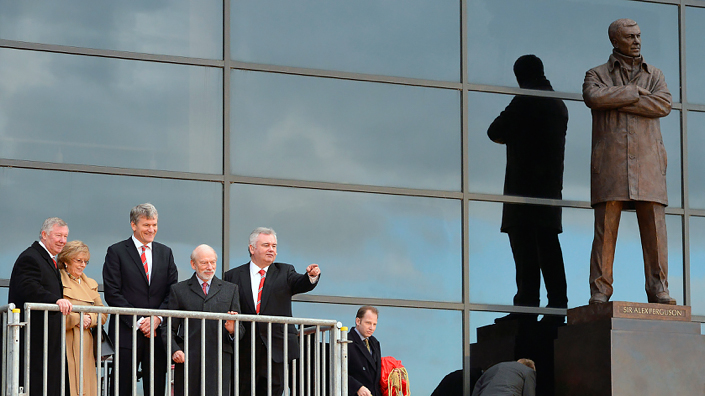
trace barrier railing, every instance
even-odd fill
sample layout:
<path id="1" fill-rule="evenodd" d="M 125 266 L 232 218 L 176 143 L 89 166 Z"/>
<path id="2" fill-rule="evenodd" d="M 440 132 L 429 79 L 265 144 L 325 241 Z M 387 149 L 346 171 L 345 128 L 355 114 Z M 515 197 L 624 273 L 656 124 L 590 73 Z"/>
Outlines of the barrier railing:
<path id="1" fill-rule="evenodd" d="M 198 365 L 202 380 L 199 395 L 206 396 L 205 384 L 206 370 L 217 370 L 218 383 L 217 395 L 241 395 L 239 387 L 241 370 L 240 347 L 241 342 L 250 342 L 250 351 L 255 351 L 255 338 L 257 322 L 266 324 L 267 345 L 272 345 L 272 324 L 283 324 L 283 341 L 288 339 L 289 325 L 298 325 L 299 358 L 284 366 L 284 396 L 347 396 L 347 342 L 343 341 L 345 334 L 341 334 L 341 323 L 334 320 L 326 320 L 255 315 L 233 315 L 222 313 L 88 306 L 73 305 L 73 311 L 80 314 L 79 323 L 83 323 L 84 315 L 90 313 L 114 315 L 115 322 L 119 322 L 120 316 L 132 316 L 132 336 L 134 341 L 138 330 L 137 319 L 142 317 L 153 322 L 156 315 L 164 318 L 161 327 L 166 339 L 165 345 L 167 360 L 167 394 L 174 394 L 172 367 L 172 318 L 192 319 L 183 321 L 184 333 L 184 352 L 187 358 L 184 364 L 184 373 L 189 373 L 189 366 Z M 60 310 L 56 304 L 26 303 L 25 308 L 25 323 L 20 323 L 19 311 L 11 304 L 1 307 L 3 324 L 2 328 L 6 335 L 3 339 L 2 370 L 2 388 L 8 396 L 29 394 L 30 362 L 30 349 L 43 347 L 42 394 L 47 396 L 48 350 L 48 313 Z M 127 394 L 119 389 L 119 376 L 130 375 L 132 380 L 132 388 L 129 394 L 136 395 L 138 378 L 136 360 L 138 343 L 132 342 L 132 370 L 128 374 L 119 369 L 120 355 L 127 348 L 120 348 L 119 331 L 115 332 L 114 346 L 115 352 L 113 357 L 105 361 L 101 360 L 102 331 L 96 331 L 97 357 L 96 378 L 99 385 L 99 394 Z M 223 332 L 225 320 L 235 320 L 234 333 L 231 339 L 233 343 L 231 386 L 227 389 L 222 388 L 223 362 Z M 200 319 L 200 362 L 189 361 L 189 322 Z M 51 336 L 61 338 L 61 386 L 58 394 L 65 396 L 66 362 L 66 320 L 61 320 L 61 334 Z M 80 331 L 79 341 L 79 395 L 84 395 L 84 347 L 94 348 L 84 344 L 84 332 Z M 24 351 L 20 351 L 20 327 L 24 327 L 24 339 L 29 340 L 32 331 L 43 331 L 43 345 L 32 345 L 27 341 Z M 267 348 L 267 395 L 272 396 L 272 348 Z M 206 321 L 218 321 L 218 340 L 206 340 Z M 43 311 L 44 317 L 43 329 L 32 328 L 30 312 Z M 155 343 L 165 342 L 161 337 L 150 337 L 149 341 L 150 361 L 154 363 Z M 148 375 L 150 379 L 150 388 L 145 396 L 155 396 L 154 385 L 154 364 L 150 364 Z M 206 360 L 206 347 L 214 348 L 218 352 L 216 362 Z M 251 387 L 249 394 L 256 395 L 255 370 L 249 370 Z M 289 351 L 287 342 L 283 342 L 283 361 L 288 362 Z M 252 352 L 249 362 L 251 368 L 257 367 L 256 354 Z M 184 374 L 184 394 L 189 394 L 188 375 Z M 240 343 L 240 323 L 245 324 L 245 335 Z M 24 353 L 24 365 L 20 367 L 19 353 Z M 23 383 L 20 383 L 20 369 L 24 372 Z M 57 394 L 57 389 L 52 389 L 50 394 Z M 113 388 L 114 393 L 108 391 Z"/>

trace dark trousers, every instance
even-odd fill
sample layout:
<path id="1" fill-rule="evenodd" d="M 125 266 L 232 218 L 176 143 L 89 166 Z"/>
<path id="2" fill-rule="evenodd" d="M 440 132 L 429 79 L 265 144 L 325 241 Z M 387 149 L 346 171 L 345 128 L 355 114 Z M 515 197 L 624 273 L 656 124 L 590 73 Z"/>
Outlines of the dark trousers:
<path id="1" fill-rule="evenodd" d="M 508 234 L 515 262 L 517 291 L 513 301 L 516 306 L 539 306 L 540 300 L 540 278 L 542 273 L 547 292 L 548 302 L 548 307 L 567 308 L 567 292 L 564 263 L 557 231 L 542 227 L 517 227 L 509 230 Z"/>
<path id="2" fill-rule="evenodd" d="M 255 387 L 257 396 L 264 396 L 268 395 L 267 388 L 267 350 L 259 334 L 255 334 L 256 339 L 255 346 Z M 240 395 L 250 395 L 252 383 L 251 380 L 251 354 L 250 339 L 247 335 L 241 342 L 240 357 L 240 374 L 239 378 L 240 384 Z M 279 396 L 283 394 L 284 386 L 284 368 L 283 363 L 277 363 L 272 360 L 272 374 L 271 378 L 272 386 L 272 396 Z"/>
<path id="3" fill-rule="evenodd" d="M 648 296 L 653 297 L 662 292 L 668 293 L 668 284 L 667 280 L 668 268 L 667 233 L 665 214 L 665 206 L 656 202 L 634 201 L 638 221 L 643 252 L 646 290 Z M 590 265 L 590 294 L 602 293 L 609 298 L 613 293 L 613 263 L 619 224 L 624 203 L 620 201 L 608 201 L 594 206 L 595 228 Z"/>
<path id="4" fill-rule="evenodd" d="M 137 338 L 137 361 L 138 371 L 142 371 L 142 384 L 145 396 L 150 396 L 150 347 L 149 340 L 138 329 Z M 155 340 L 154 351 L 154 396 L 161 396 L 165 395 L 166 368 L 167 361 L 166 356 L 161 340 L 158 336 Z M 119 365 L 119 395 L 132 395 L 132 348 L 120 348 Z M 114 388 L 115 381 L 114 379 L 115 371 L 113 366 L 111 394 L 115 395 Z"/>

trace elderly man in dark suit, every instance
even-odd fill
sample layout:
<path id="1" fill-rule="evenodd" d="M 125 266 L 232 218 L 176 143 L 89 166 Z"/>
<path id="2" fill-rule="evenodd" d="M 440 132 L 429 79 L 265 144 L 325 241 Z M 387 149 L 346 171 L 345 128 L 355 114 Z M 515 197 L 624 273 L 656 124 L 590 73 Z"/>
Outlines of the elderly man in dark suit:
<path id="1" fill-rule="evenodd" d="M 277 254 L 277 241 L 276 234 L 272 229 L 261 227 L 256 229 L 250 234 L 249 241 L 250 262 L 228 271 L 224 275 L 224 279 L 239 286 L 242 314 L 292 317 L 292 295 L 308 292 L 316 287 L 320 274 L 320 270 L 317 264 L 310 264 L 306 270 L 306 274 L 298 274 L 292 265 L 274 262 Z M 267 395 L 267 350 L 269 346 L 272 358 L 272 396 L 278 396 L 282 394 L 284 387 L 283 368 L 284 360 L 283 349 L 286 344 L 288 348 L 288 360 L 298 359 L 299 347 L 295 326 L 289 324 L 287 342 L 284 342 L 284 324 L 272 324 L 272 346 L 267 345 L 267 323 L 261 323 L 256 326 L 256 333 L 243 338 L 240 343 L 240 394 L 250 394 L 251 386 L 255 386 L 257 395 Z M 251 350 L 251 337 L 255 337 L 255 384 L 251 384 L 250 366 Z M 247 331 L 252 327 L 246 326 Z"/>
<path id="2" fill-rule="evenodd" d="M 488 130 L 488 136 L 494 142 L 506 145 L 507 161 L 504 188 L 504 195 L 554 199 L 562 199 L 565 140 L 568 121 L 568 110 L 561 99 L 518 95 L 493 122 Z M 562 231 L 562 212 L 560 207 L 528 204 L 504 203 L 501 230 L 508 234 L 515 262 L 517 291 L 512 303 L 518 306 L 539 306 L 541 273 L 544 279 L 549 307 L 567 308 L 567 290 L 563 257 L 558 236 Z M 534 55 L 525 55 L 518 58 L 514 65 L 514 72 L 520 88 L 548 91 L 554 90 L 545 76 L 542 61 Z M 528 317 L 511 314 L 501 319 Z"/>
<path id="3" fill-rule="evenodd" d="M 349 332 L 348 339 L 353 342 L 348 346 L 348 396 L 381 396 L 382 392 L 380 383 L 381 375 L 381 354 L 380 343 L 373 335 L 376 329 L 378 314 L 377 308 L 370 306 L 363 306 L 357 312 L 355 321 L 356 325 Z"/>
<path id="4" fill-rule="evenodd" d="M 185 335 L 184 320 L 176 317 L 172 321 L 172 360 L 176 363 L 174 395 L 201 395 L 202 386 L 206 396 L 218 394 L 218 372 L 222 373 L 222 395 L 230 394 L 230 383 L 232 371 L 233 351 L 233 338 L 235 330 L 235 320 L 225 320 L 222 335 L 222 367 L 218 368 L 218 321 L 212 320 L 205 321 L 205 334 L 201 333 L 201 319 L 189 319 L 189 333 Z M 190 263 L 195 272 L 191 278 L 173 285 L 169 296 L 168 309 L 237 314 L 240 310 L 238 286 L 215 277 L 217 265 L 217 255 L 214 249 L 207 245 L 200 245 L 191 254 Z M 205 337 L 207 344 L 205 355 L 205 379 L 201 379 L 201 337 Z M 184 363 L 187 358 L 189 363 L 188 372 L 188 392 L 184 393 Z M 187 337 L 189 342 L 188 359 L 184 350 L 184 341 Z M 240 339 L 244 334 L 244 326 L 240 323 Z M 166 332 L 161 335 L 166 346 L 167 341 Z"/>
<path id="5" fill-rule="evenodd" d="M 169 288 L 178 281 L 178 275 L 172 251 L 169 247 L 153 241 L 158 229 L 158 213 L 153 205 L 147 203 L 138 205 L 131 210 L 130 219 L 133 235 L 124 241 L 116 243 L 108 248 L 103 269 L 104 294 L 107 304 L 114 307 L 144 308 L 151 309 L 167 309 Z M 117 324 L 114 316 L 110 319 L 109 334 L 115 341 L 115 333 L 119 331 L 119 389 L 121 395 L 132 395 L 132 372 L 138 368 L 132 366 L 132 316 L 122 314 Z M 150 347 L 149 338 L 158 335 L 161 317 L 154 317 L 154 328 L 151 327 L 150 317 L 141 317 L 137 323 L 138 329 L 136 338 L 137 364 L 142 369 L 144 395 L 150 395 Z M 154 355 L 154 396 L 164 396 L 167 358 L 162 342 L 155 342 Z"/>
<path id="6" fill-rule="evenodd" d="M 63 287 L 56 263 L 56 257 L 68 240 L 69 227 L 61 218 L 53 217 L 45 220 L 40 231 L 40 239 L 20 254 L 14 265 L 10 280 L 8 302 L 13 303 L 22 311 L 22 321 L 25 321 L 24 304 L 28 302 L 54 304 L 58 304 L 61 312 L 49 312 L 48 316 L 47 389 L 49 395 L 60 395 L 61 365 L 61 314 L 66 315 L 72 311 L 72 304 L 63 297 Z M 31 396 L 43 395 L 44 319 L 44 311 L 35 311 L 31 313 L 30 363 L 29 391 Z M 22 352 L 25 347 L 24 331 L 20 331 Z M 21 362 L 20 367 L 24 367 L 24 353 L 20 353 Z M 68 377 L 66 377 L 66 394 L 69 395 Z M 24 370 L 19 375 L 24 376 Z"/>

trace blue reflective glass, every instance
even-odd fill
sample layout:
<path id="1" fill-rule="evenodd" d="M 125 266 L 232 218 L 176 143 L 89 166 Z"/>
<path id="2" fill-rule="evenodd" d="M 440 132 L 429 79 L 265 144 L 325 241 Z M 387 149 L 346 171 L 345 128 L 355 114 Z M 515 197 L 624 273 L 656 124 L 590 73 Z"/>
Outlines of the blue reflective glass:
<path id="1" fill-rule="evenodd" d="M 468 95 L 468 139 L 469 187 L 471 192 L 498 194 L 503 194 L 506 160 L 506 146 L 494 143 L 488 138 L 487 131 L 495 118 L 502 112 L 512 99 L 512 95 L 495 94 L 470 91 Z M 570 114 L 566 137 L 563 185 L 563 199 L 567 200 L 590 201 L 590 161 L 592 126 L 592 116 L 589 108 L 582 102 L 564 100 Z M 667 152 L 669 165 L 668 169 L 667 186 L 669 206 L 681 208 L 681 173 L 680 112 L 674 109 L 668 116 L 661 119 L 661 132 Z"/>
<path id="2" fill-rule="evenodd" d="M 234 70 L 232 74 L 231 103 L 231 166 L 233 174 L 262 177 L 459 191 L 461 182 L 461 160 L 460 93 L 454 90 L 416 87 Z M 260 160 L 264 152 L 267 157 L 266 161 Z"/>
<path id="3" fill-rule="evenodd" d="M 91 254 L 90 262 L 84 271 L 87 275 L 102 284 L 102 267 L 108 246 L 128 238 L 132 233 L 129 220 L 130 209 L 139 203 L 152 202 L 159 212 L 159 229 L 156 240 L 172 248 L 181 281 L 194 274 L 188 258 L 195 247 L 203 243 L 211 245 L 222 257 L 222 184 L 218 183 L 88 174 L 53 171 L 0 168 L 0 223 L 8 226 L 2 228 L 0 242 L 0 278 L 10 278 L 13 264 L 20 253 L 38 239 L 42 223 L 46 218 L 57 216 L 65 220 L 69 226 L 69 240 L 81 240 L 89 246 Z"/>
<path id="4" fill-rule="evenodd" d="M 686 7 L 686 66 L 688 71 L 687 76 L 687 85 L 688 101 L 701 104 L 705 104 L 705 75 L 701 72 L 705 64 L 705 8 Z"/>
<path id="5" fill-rule="evenodd" d="M 411 394 L 430 395 L 446 374 L 462 368 L 462 314 L 458 311 L 435 310 L 415 308 L 378 307 L 379 313 L 377 327 L 374 335 L 380 343 L 382 356 L 391 356 L 401 361 L 409 374 Z M 359 306 L 307 303 L 294 303 L 293 312 L 295 317 L 338 320 L 350 329 L 355 325 L 355 316 Z"/>
<path id="6" fill-rule="evenodd" d="M 705 153 L 705 113 L 689 111 L 688 114 L 688 143 L 687 147 L 688 151 L 688 159 L 689 203 L 690 207 L 694 208 L 705 209 L 705 156 L 702 154 Z"/>
<path id="7" fill-rule="evenodd" d="M 692 312 L 693 315 L 705 315 L 705 217 L 690 217 L 690 288 Z"/>
<path id="8" fill-rule="evenodd" d="M 508 237 L 499 231 L 502 217 L 502 203 L 471 202 L 468 209 L 469 217 L 470 247 L 469 259 L 470 269 L 470 302 L 475 303 L 511 305 L 516 290 L 514 261 Z M 593 209 L 563 208 L 563 233 L 559 235 L 565 266 L 569 308 L 587 304 L 590 295 L 589 288 L 589 265 L 594 229 Z M 644 290 L 643 258 L 636 214 L 630 211 L 622 214 L 617 242 L 614 265 L 614 288 L 613 301 L 626 301 L 647 302 Z M 683 303 L 683 270 L 682 227 L 681 216 L 666 215 L 669 253 L 669 287 L 671 294 L 679 303 Z M 547 300 L 542 286 L 541 297 L 541 305 L 545 305 Z"/>
<path id="9" fill-rule="evenodd" d="M 321 266 L 322 278 L 318 287 L 310 293 L 325 295 L 451 301 L 461 301 L 461 201 L 450 200 L 248 185 L 233 184 L 231 188 L 230 247 L 231 254 L 230 268 L 249 262 L 247 247 L 250 232 L 261 225 L 274 228 L 278 236 L 278 261 L 293 264 L 299 272 L 304 272 L 307 264 L 316 263 Z"/>
<path id="10" fill-rule="evenodd" d="M 580 93 L 586 71 L 607 61 L 612 49 L 607 33 L 609 23 L 626 16 L 638 22 L 642 32 L 642 50 L 645 60 L 663 71 L 674 98 L 679 98 L 678 6 L 621 0 L 577 0 L 573 1 L 555 0 L 468 0 L 468 73 L 470 82 L 485 84 L 508 86 L 514 86 L 513 64 L 518 57 L 525 54 L 534 54 L 543 60 L 546 74 L 557 91 Z"/>
<path id="11" fill-rule="evenodd" d="M 105 2 L 88 0 L 36 1 L 29 2 L 9 0 L 0 0 L 0 38 L 12 40 L 90 48 L 217 59 L 222 59 L 223 5 L 221 0 L 162 0 L 154 1 L 126 0 Z"/>
<path id="12" fill-rule="evenodd" d="M 6 49 L 0 49 L 0 157 L 14 159 L 103 166 L 211 173 L 222 173 L 223 134 L 222 129 L 222 69 L 58 54 Z"/>
<path id="13" fill-rule="evenodd" d="M 390 0 L 382 2 L 371 0 L 360 0 L 352 2 L 332 2 L 323 0 L 285 1 L 231 0 L 231 55 L 234 60 L 258 63 L 438 80 L 460 81 L 460 6 L 458 0 L 439 0 L 431 2 L 420 0 Z"/>

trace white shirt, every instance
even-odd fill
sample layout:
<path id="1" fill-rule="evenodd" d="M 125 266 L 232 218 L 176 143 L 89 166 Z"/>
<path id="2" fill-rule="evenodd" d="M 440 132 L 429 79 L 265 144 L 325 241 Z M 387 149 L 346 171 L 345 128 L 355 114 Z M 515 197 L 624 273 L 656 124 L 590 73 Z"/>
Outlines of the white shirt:
<path id="1" fill-rule="evenodd" d="M 148 272 L 148 282 L 151 283 L 152 273 L 152 244 L 151 242 L 144 245 L 148 247 L 145 249 L 145 253 L 148 269 L 147 274 Z M 144 244 L 137 239 L 133 233 L 132 238 L 133 242 L 134 242 L 138 252 L 138 256 L 141 256 L 142 252 L 142 247 Z"/>

